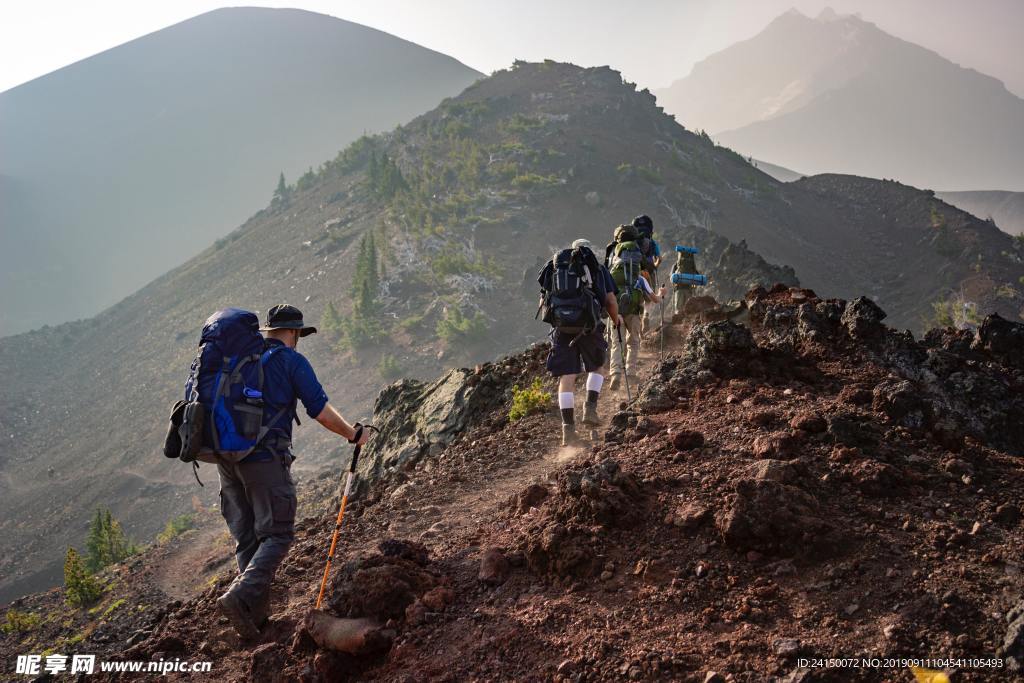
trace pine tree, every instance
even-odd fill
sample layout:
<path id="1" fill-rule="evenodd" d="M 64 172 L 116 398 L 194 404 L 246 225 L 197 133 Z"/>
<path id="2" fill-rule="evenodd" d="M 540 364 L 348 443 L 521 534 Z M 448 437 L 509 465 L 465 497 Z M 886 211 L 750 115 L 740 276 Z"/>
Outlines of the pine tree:
<path id="1" fill-rule="evenodd" d="M 119 562 L 136 552 L 136 547 L 128 539 L 119 522 L 113 518 L 109 509 L 97 507 L 95 516 L 91 522 L 87 538 L 87 551 L 86 566 L 90 572 L 96 572 L 113 563 Z"/>
<path id="2" fill-rule="evenodd" d="M 74 606 L 84 606 L 94 602 L 101 596 L 101 587 L 94 577 L 90 575 L 83 564 L 80 556 L 74 548 L 68 547 L 66 554 L 64 569 L 65 595 L 68 603 Z"/>
<path id="3" fill-rule="evenodd" d="M 333 336 L 340 332 L 342 328 L 342 319 L 333 303 L 329 301 L 326 306 L 321 321 L 321 330 L 329 335 Z"/>
<path id="4" fill-rule="evenodd" d="M 87 548 L 86 564 L 89 571 L 94 572 L 100 569 L 108 563 L 105 559 L 105 543 L 103 537 L 103 520 L 101 509 L 97 507 L 94 518 L 90 524 L 86 542 Z"/>
<path id="5" fill-rule="evenodd" d="M 289 196 L 289 190 L 282 170 L 279 176 L 279 181 L 274 193 L 272 201 L 272 204 L 281 205 L 287 203 Z"/>
<path id="6" fill-rule="evenodd" d="M 368 236 L 367 258 L 365 278 L 372 293 L 375 296 L 379 289 L 378 259 L 376 246 L 373 234 L 371 231 Z"/>

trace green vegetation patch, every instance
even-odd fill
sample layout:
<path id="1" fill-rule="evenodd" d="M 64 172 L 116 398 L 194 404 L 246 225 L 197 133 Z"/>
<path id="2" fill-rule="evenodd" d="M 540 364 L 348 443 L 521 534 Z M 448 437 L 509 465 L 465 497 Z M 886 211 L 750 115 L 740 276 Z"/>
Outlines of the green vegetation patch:
<path id="1" fill-rule="evenodd" d="M 509 421 L 515 421 L 533 413 L 542 412 L 550 402 L 553 394 L 544 390 L 542 381 L 540 377 L 534 379 L 531 385 L 525 388 L 521 388 L 517 385 L 513 386 L 513 395 L 511 408 L 509 414 Z"/>
<path id="2" fill-rule="evenodd" d="M 156 539 L 158 544 L 164 544 L 175 538 L 185 532 L 195 528 L 194 513 L 185 513 L 169 519 L 162 531 L 158 534 Z"/>

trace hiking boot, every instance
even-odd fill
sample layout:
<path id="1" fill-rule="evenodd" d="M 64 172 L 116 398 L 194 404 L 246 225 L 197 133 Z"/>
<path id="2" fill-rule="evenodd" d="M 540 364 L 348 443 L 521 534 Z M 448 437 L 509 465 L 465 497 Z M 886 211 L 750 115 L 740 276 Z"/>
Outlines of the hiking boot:
<path id="1" fill-rule="evenodd" d="M 254 604 L 250 611 L 252 621 L 257 628 L 261 629 L 265 626 L 269 619 L 270 613 L 270 595 L 268 590 L 261 599 Z"/>
<path id="2" fill-rule="evenodd" d="M 575 424 L 562 424 L 562 447 L 579 445 L 582 443 L 575 431 Z"/>
<path id="3" fill-rule="evenodd" d="M 596 402 L 592 403 L 588 401 L 584 405 L 582 420 L 584 424 L 592 426 L 597 426 L 601 424 L 601 421 L 597 411 L 597 406 Z"/>
<path id="4" fill-rule="evenodd" d="M 224 615 L 243 639 L 256 639 L 259 635 L 259 631 L 253 620 L 249 608 L 240 598 L 229 591 L 225 593 L 217 599 L 217 605 L 222 615 Z"/>

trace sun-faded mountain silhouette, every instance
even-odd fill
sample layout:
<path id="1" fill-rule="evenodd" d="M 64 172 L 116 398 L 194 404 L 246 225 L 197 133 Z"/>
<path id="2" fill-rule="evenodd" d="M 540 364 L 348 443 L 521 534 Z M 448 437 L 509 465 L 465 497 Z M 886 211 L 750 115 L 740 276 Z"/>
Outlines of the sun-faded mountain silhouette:
<path id="1" fill-rule="evenodd" d="M 212 11 L 104 52 L 0 94 L 0 231 L 0 287 L 6 296 L 0 315 L 0 335 L 90 316 L 197 253 L 234 228 L 269 197 L 282 170 L 290 181 L 363 133 L 391 129 L 461 90 L 482 75 L 456 60 L 376 30 L 320 14 L 290 9 L 231 8 Z"/>
<path id="2" fill-rule="evenodd" d="M 736 44 L 698 63 L 689 75 L 656 94 L 660 102 L 686 126 L 711 132 L 715 139 L 743 154 L 808 173 L 835 172 L 898 180 L 918 187 L 969 190 L 1024 190 L 1024 101 L 1008 91 L 1000 81 L 950 62 L 934 52 L 892 36 L 856 16 L 840 16 L 828 9 L 815 19 L 792 10 L 777 18 L 755 37 Z"/>

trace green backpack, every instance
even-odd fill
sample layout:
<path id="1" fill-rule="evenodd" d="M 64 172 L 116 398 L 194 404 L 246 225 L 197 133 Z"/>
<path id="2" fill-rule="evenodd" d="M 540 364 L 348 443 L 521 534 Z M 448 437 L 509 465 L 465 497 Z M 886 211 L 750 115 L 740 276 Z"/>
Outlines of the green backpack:
<path id="1" fill-rule="evenodd" d="M 644 306 L 643 292 L 635 286 L 642 272 L 645 260 L 639 245 L 634 241 L 624 241 L 615 245 L 612 259 L 610 273 L 619 290 L 618 305 L 620 315 L 637 315 L 642 313 Z"/>

